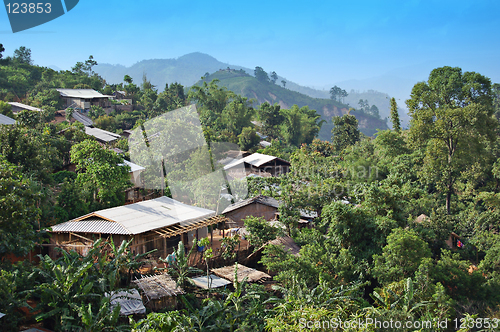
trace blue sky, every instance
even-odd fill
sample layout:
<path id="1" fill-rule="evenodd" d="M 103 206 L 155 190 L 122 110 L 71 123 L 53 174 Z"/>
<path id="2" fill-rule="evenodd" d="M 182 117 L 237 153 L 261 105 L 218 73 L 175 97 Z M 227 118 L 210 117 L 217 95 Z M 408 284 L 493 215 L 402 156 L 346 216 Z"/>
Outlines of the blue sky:
<path id="1" fill-rule="evenodd" d="M 291 81 L 308 86 L 321 86 L 349 79 L 366 79 L 390 72 L 404 72 L 410 68 L 432 68 L 444 65 L 460 66 L 465 70 L 473 70 L 491 78 L 493 82 L 500 82 L 499 54 L 500 48 L 500 1 L 401 1 L 250 1 L 199 1 L 147 0 L 143 1 L 115 0 L 96 1 L 92 0 L 80 0 L 79 4 L 68 13 L 50 22 L 23 32 L 12 34 L 5 9 L 0 9 L 0 41 L 6 49 L 5 55 L 10 55 L 21 45 L 32 49 L 32 57 L 36 64 L 68 69 L 78 61 L 85 61 L 91 53 L 99 63 L 121 64 L 129 66 L 143 59 L 164 58 L 176 58 L 190 52 L 204 52 L 221 61 L 251 68 L 261 66 L 267 71 L 274 71 Z M 428 77 L 429 71 L 413 73 L 421 79 Z"/>

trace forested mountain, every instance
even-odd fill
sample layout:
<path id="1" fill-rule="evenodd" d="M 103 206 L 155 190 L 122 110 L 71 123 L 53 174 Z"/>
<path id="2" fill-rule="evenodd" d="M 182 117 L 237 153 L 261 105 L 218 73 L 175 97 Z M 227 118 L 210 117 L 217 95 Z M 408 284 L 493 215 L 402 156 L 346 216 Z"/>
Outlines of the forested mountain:
<path id="1" fill-rule="evenodd" d="M 333 124 L 331 120 L 333 116 L 341 116 L 348 112 L 349 106 L 330 99 L 314 98 L 283 87 L 266 79 L 260 80 L 248 74 L 242 70 L 230 69 L 224 69 L 216 72 L 204 78 L 202 81 L 209 82 L 215 79 L 219 80 L 221 85 L 234 92 L 240 95 L 254 100 L 254 105 L 257 106 L 267 101 L 271 105 L 277 103 L 282 108 L 287 109 L 294 105 L 301 107 L 306 106 L 317 111 L 325 122 L 322 127 L 318 137 L 323 140 L 330 140 Z M 366 113 L 361 110 L 358 110 L 351 113 L 358 119 L 360 130 L 366 135 L 371 136 L 376 133 L 377 129 L 384 130 L 388 128 L 384 119 Z M 353 105 L 354 108 L 360 108 Z M 196 84 L 201 84 L 201 81 Z"/>

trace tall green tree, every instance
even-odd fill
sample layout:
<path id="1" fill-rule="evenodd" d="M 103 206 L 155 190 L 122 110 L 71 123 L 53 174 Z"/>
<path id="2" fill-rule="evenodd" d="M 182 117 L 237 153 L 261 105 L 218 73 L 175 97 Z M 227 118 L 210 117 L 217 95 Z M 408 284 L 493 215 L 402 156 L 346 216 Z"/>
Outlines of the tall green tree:
<path id="1" fill-rule="evenodd" d="M 45 182 L 50 182 L 50 175 L 54 169 L 54 166 L 61 168 L 62 164 L 58 163 L 59 151 L 51 146 L 52 139 L 47 135 L 41 135 L 39 131 L 25 128 L 19 126 L 0 126 L 0 155 L 3 155 L 7 161 L 17 166 L 20 166 L 20 170 L 23 174 L 31 176 L 37 180 L 41 180 Z M 29 114 L 38 112 L 26 111 Z M 35 115 L 35 121 L 40 118 Z M 20 114 L 24 114 L 22 111 Z"/>
<path id="2" fill-rule="evenodd" d="M 311 143 L 319 132 L 324 121 L 320 119 L 320 115 L 314 110 L 312 110 L 307 106 L 299 108 L 297 105 L 293 105 L 290 109 L 287 109 L 280 111 L 283 116 L 283 121 L 281 125 L 281 134 L 287 143 L 291 145 L 298 146 L 303 143 Z"/>
<path id="3" fill-rule="evenodd" d="M 20 256 L 26 255 L 34 246 L 36 238 L 36 222 L 39 214 L 39 210 L 36 206 L 37 193 L 31 190 L 31 181 L 22 175 L 14 165 L 8 162 L 0 154 L 0 262 L 5 255 L 11 253 Z"/>
<path id="4" fill-rule="evenodd" d="M 390 112 L 391 121 L 393 126 L 393 130 L 399 133 L 400 131 L 401 133 L 401 128 L 399 116 L 398 111 L 398 107 L 395 99 L 393 96 L 390 101 L 390 105 L 391 114 Z"/>
<path id="5" fill-rule="evenodd" d="M 259 145 L 260 138 L 257 134 L 254 128 L 248 127 L 244 127 L 240 135 L 238 135 L 239 145 L 242 150 L 249 150 L 250 148 L 255 147 L 258 143 Z"/>
<path id="6" fill-rule="evenodd" d="M 236 143 L 238 142 L 237 137 L 242 131 L 244 127 L 251 127 L 250 121 L 254 113 L 254 109 L 250 105 L 247 98 L 239 96 L 223 87 L 218 86 L 219 81 L 215 79 L 208 84 L 204 81 L 202 86 L 192 86 L 189 92 L 189 100 L 197 104 L 197 109 L 200 115 L 201 122 L 205 128 L 208 128 L 216 134 L 220 140 Z"/>
<path id="7" fill-rule="evenodd" d="M 330 89 L 330 97 L 331 99 L 336 101 L 343 102 L 344 98 L 348 96 L 348 93 L 343 89 L 337 86 L 335 86 Z"/>
<path id="8" fill-rule="evenodd" d="M 254 74 L 256 78 L 258 81 L 266 83 L 269 82 L 269 78 L 268 74 L 264 71 L 262 67 L 257 66 L 256 68 L 255 66 Z"/>
<path id="9" fill-rule="evenodd" d="M 268 242 L 274 240 L 281 230 L 273 226 L 263 218 L 259 217 L 248 216 L 243 220 L 247 231 L 249 232 L 247 238 L 251 245 L 253 245 L 255 250 L 259 249 L 263 245 Z"/>
<path id="10" fill-rule="evenodd" d="M 129 177 L 129 167 L 123 164 L 123 158 L 118 155 L 114 151 L 103 148 L 98 142 L 90 140 L 86 140 L 71 147 L 71 161 L 76 164 L 76 169 L 78 173 L 76 183 L 87 191 L 93 203 L 93 208 L 104 208 L 116 206 L 123 204 L 125 199 L 123 191 L 132 186 Z"/>
<path id="11" fill-rule="evenodd" d="M 496 83 L 492 85 L 493 99 L 493 104 L 496 118 L 500 120 L 500 84 L 498 83 Z"/>
<path id="12" fill-rule="evenodd" d="M 33 60 L 31 58 L 31 49 L 24 47 L 26 46 L 22 46 L 20 47 L 14 51 L 14 59 L 21 63 L 26 64 L 32 65 L 33 64 Z"/>
<path id="13" fill-rule="evenodd" d="M 278 127 L 283 122 L 284 118 L 283 114 L 281 113 L 280 106 L 276 103 L 273 105 L 271 105 L 267 102 L 263 102 L 265 103 L 261 104 L 258 110 L 258 114 L 262 124 L 262 133 L 272 138 L 276 138 L 279 136 L 279 132 Z"/>
<path id="14" fill-rule="evenodd" d="M 413 230 L 399 228 L 395 228 L 387 238 L 387 244 L 382 250 L 382 255 L 373 255 L 374 263 L 373 274 L 380 282 L 387 283 L 398 281 L 404 278 L 412 277 L 422 262 L 423 259 L 431 257 L 431 251 L 425 241 L 421 239 L 419 235 Z"/>
<path id="15" fill-rule="evenodd" d="M 274 85 L 278 79 L 278 76 L 276 72 L 274 71 L 273 71 L 270 76 L 271 77 L 271 81 Z"/>
<path id="16" fill-rule="evenodd" d="M 340 87 L 336 86 L 335 86 L 330 89 L 330 98 L 335 101 L 340 100 L 341 93 L 342 89 Z"/>
<path id="17" fill-rule="evenodd" d="M 358 121 L 355 116 L 351 115 L 348 113 L 339 118 L 338 116 L 331 118 L 334 124 L 334 128 L 332 130 L 332 140 L 333 144 L 338 152 L 340 152 L 349 146 L 353 145 L 360 140 L 360 132 L 358 128 Z"/>
<path id="18" fill-rule="evenodd" d="M 495 131 L 497 123 L 493 117 L 492 93 L 490 79 L 475 72 L 463 72 L 459 67 L 441 67 L 433 70 L 430 74 L 428 81 L 418 83 L 412 88 L 411 98 L 406 101 L 411 118 L 409 138 L 412 143 L 425 151 L 425 157 L 423 169 L 420 174 L 422 181 L 435 185 L 438 190 L 446 195 L 446 210 L 449 215 L 451 211 L 451 199 L 457 181 L 472 164 L 484 162 L 486 143 L 495 139 Z"/>

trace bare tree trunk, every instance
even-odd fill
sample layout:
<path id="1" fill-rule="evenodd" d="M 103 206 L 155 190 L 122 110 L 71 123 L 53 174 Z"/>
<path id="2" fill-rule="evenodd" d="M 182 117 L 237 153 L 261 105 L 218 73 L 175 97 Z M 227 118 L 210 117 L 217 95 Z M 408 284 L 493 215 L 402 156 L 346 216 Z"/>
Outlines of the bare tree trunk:
<path id="1" fill-rule="evenodd" d="M 448 215 L 450 214 L 451 198 L 451 194 L 452 194 L 451 190 L 448 190 L 446 198 L 446 210 Z"/>

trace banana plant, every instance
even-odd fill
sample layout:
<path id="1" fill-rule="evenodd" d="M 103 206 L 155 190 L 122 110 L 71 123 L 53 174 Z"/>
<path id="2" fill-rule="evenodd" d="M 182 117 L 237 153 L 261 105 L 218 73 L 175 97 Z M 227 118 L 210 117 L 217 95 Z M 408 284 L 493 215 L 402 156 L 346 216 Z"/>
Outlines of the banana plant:
<path id="1" fill-rule="evenodd" d="M 37 321 L 47 320 L 53 322 L 55 329 L 64 331 L 81 330 L 81 325 L 88 326 L 88 331 L 99 331 L 104 329 L 92 327 L 107 323 L 108 327 L 115 326 L 110 320 L 114 315 L 104 294 L 118 290 L 120 275 L 120 270 L 133 263 L 127 257 L 126 252 L 130 242 L 123 241 L 117 249 L 112 241 L 108 242 L 100 239 L 90 249 L 85 257 L 74 251 L 59 250 L 63 256 L 54 261 L 48 256 L 40 256 L 41 260 L 40 265 L 34 272 L 39 274 L 42 283 L 36 286 L 33 293 L 40 297 L 39 305 L 34 309 L 41 312 L 35 316 Z M 108 255 L 110 247 L 112 254 Z"/>
<path id="2" fill-rule="evenodd" d="M 189 259 L 196 245 L 196 241 L 192 246 L 187 255 L 185 253 L 185 249 L 184 245 L 182 241 L 180 241 L 177 250 L 174 251 L 175 255 L 175 260 L 172 264 L 172 266 L 168 268 L 169 273 L 173 274 L 177 279 L 176 285 L 183 288 L 188 284 L 194 284 L 192 280 L 189 275 L 203 272 L 202 270 L 189 266 Z M 167 259 L 161 259 L 160 257 L 160 261 L 167 263 Z"/>
<path id="3" fill-rule="evenodd" d="M 80 329 L 86 332 L 103 331 L 126 331 L 131 329 L 128 326 L 120 325 L 118 321 L 120 316 L 120 306 L 118 305 L 112 307 L 110 301 L 111 297 L 101 297 L 101 301 L 98 305 L 97 309 L 93 307 L 91 303 L 83 304 L 78 307 L 78 314 L 81 320 L 79 323 Z"/>
<path id="4" fill-rule="evenodd" d="M 367 309 L 381 315 L 383 311 L 393 311 L 398 310 L 406 318 L 412 318 L 417 309 L 425 307 L 435 302 L 432 301 L 422 301 L 418 303 L 415 303 L 414 298 L 415 294 L 412 280 L 409 276 L 406 280 L 402 294 L 399 295 L 390 289 L 383 290 L 382 295 L 375 291 L 370 295 L 375 301 L 379 303 L 379 308 L 372 307 Z"/>

